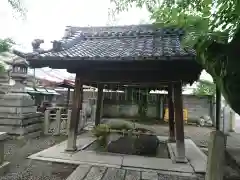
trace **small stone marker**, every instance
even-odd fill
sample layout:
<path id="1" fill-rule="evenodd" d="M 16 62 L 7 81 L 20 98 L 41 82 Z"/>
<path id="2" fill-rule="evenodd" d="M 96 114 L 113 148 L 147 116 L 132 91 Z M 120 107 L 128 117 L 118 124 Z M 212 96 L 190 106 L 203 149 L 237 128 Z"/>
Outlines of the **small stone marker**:
<path id="1" fill-rule="evenodd" d="M 208 156 L 207 167 L 206 171 L 205 180 L 223 180 L 224 167 L 225 153 L 225 145 L 226 139 L 224 134 L 220 131 L 215 131 L 211 132 L 208 149 Z"/>

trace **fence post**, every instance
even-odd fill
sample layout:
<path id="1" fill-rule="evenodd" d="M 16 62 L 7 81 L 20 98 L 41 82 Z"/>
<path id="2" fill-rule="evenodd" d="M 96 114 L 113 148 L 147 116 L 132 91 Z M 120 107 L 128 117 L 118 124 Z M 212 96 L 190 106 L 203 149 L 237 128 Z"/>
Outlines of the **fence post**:
<path id="1" fill-rule="evenodd" d="M 46 136 L 49 132 L 50 120 L 50 111 L 48 108 L 46 111 L 45 109 L 44 116 L 44 133 Z"/>
<path id="2" fill-rule="evenodd" d="M 56 127 L 54 133 L 54 135 L 60 135 L 61 123 L 61 109 L 58 109 L 56 112 Z"/>
<path id="3" fill-rule="evenodd" d="M 71 114 L 72 110 L 68 110 L 67 114 L 68 112 L 67 119 L 67 136 L 69 134 L 70 124 L 71 118 Z"/>

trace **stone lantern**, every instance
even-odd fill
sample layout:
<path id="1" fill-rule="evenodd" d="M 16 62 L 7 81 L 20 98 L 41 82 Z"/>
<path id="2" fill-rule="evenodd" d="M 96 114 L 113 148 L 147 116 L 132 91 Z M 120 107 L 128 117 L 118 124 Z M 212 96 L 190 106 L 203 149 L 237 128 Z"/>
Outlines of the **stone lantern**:
<path id="1" fill-rule="evenodd" d="M 15 81 L 23 83 L 26 79 L 27 77 L 27 73 L 29 64 L 28 63 L 25 59 L 19 58 L 15 58 L 12 63 L 12 71 L 11 75 L 12 77 Z"/>
<path id="2" fill-rule="evenodd" d="M 4 93 L 0 93 L 0 131 L 5 132 L 11 135 L 19 137 L 34 137 L 39 136 L 42 130 L 42 114 L 37 112 L 37 107 L 35 106 L 35 102 L 29 94 L 26 87 L 25 82 L 28 76 L 27 74 L 28 68 L 28 63 L 25 59 L 18 57 L 14 57 L 10 63 L 12 67 L 11 70 L 10 75 L 13 81 L 14 81 L 13 85 L 5 86 L 9 89 Z M 3 89 L 3 87 L 0 88 Z"/>

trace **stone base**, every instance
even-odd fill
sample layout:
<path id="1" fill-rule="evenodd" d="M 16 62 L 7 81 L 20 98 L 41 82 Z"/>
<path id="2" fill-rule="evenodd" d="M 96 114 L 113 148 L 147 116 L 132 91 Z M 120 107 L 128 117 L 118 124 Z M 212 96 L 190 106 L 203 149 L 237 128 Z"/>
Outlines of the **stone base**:
<path id="1" fill-rule="evenodd" d="M 8 170 L 9 168 L 10 162 L 3 162 L 0 166 L 0 176 L 4 175 Z"/>
<path id="2" fill-rule="evenodd" d="M 37 131 L 26 134 L 20 136 L 14 135 L 11 136 L 13 140 L 14 139 L 20 140 L 27 139 L 33 139 L 41 136 L 43 132 L 39 130 L 40 131 Z"/>
<path id="3" fill-rule="evenodd" d="M 187 163 L 188 161 L 186 157 L 180 157 L 182 158 L 178 157 L 175 157 L 175 162 L 178 163 Z"/>

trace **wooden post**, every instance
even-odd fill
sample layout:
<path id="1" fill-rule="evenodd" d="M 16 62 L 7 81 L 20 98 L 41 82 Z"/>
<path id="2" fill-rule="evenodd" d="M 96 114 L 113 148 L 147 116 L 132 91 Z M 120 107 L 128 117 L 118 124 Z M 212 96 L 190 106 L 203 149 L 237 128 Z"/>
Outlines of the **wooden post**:
<path id="1" fill-rule="evenodd" d="M 56 127 L 54 131 L 54 135 L 60 135 L 61 125 L 61 109 L 58 109 L 56 112 Z"/>
<path id="2" fill-rule="evenodd" d="M 182 92 L 182 84 L 181 82 L 177 82 L 174 86 L 174 96 L 175 102 L 174 100 L 175 110 L 175 116 L 176 134 L 176 162 L 186 162 L 185 153 L 184 133 L 184 128 L 183 113 L 183 109 Z"/>
<path id="3" fill-rule="evenodd" d="M 50 122 L 50 111 L 48 108 L 46 111 L 45 109 L 44 116 L 44 134 L 47 135 L 49 130 Z"/>
<path id="4" fill-rule="evenodd" d="M 66 103 L 67 110 L 69 108 L 70 96 L 70 91 L 71 93 L 70 88 L 68 88 L 67 95 L 67 103 L 66 101 L 67 105 Z"/>
<path id="5" fill-rule="evenodd" d="M 68 114 L 67 117 L 67 135 L 69 135 L 70 125 L 71 120 L 71 116 L 72 110 L 69 109 L 67 113 Z"/>
<path id="6" fill-rule="evenodd" d="M 221 92 L 219 88 L 218 88 L 216 84 L 216 117 L 215 115 L 216 119 L 215 123 L 216 129 L 216 130 L 220 130 L 220 126 L 221 114 Z"/>
<path id="7" fill-rule="evenodd" d="M 156 107 L 156 118 L 160 120 L 162 120 L 162 104 L 161 95 L 160 94 L 156 94 L 156 104 L 157 102 Z"/>
<path id="8" fill-rule="evenodd" d="M 98 85 L 98 91 L 97 98 L 96 111 L 95 122 L 95 126 L 96 126 L 100 124 L 102 107 L 103 95 L 103 84 L 99 84 L 101 85 Z"/>
<path id="9" fill-rule="evenodd" d="M 224 169 L 225 155 L 225 147 L 226 139 L 224 134 L 220 131 L 213 131 L 215 132 L 211 132 L 208 148 L 208 154 L 207 167 L 205 176 L 205 180 L 223 180 Z"/>
<path id="10" fill-rule="evenodd" d="M 175 130 L 174 125 L 175 127 L 174 122 L 174 109 L 173 96 L 172 98 L 173 94 L 173 87 L 172 83 L 169 83 L 168 88 L 168 106 L 169 112 L 168 110 L 169 116 L 169 141 L 171 142 L 175 142 Z"/>
<path id="11" fill-rule="evenodd" d="M 76 74 L 75 83 L 74 96 L 72 106 L 71 119 L 69 123 L 69 129 L 68 134 L 67 147 L 66 151 L 76 151 L 77 149 L 76 143 L 78 128 L 80 111 L 82 108 L 82 90 L 83 92 L 82 85 L 83 85 L 80 78 L 78 74 Z"/>

